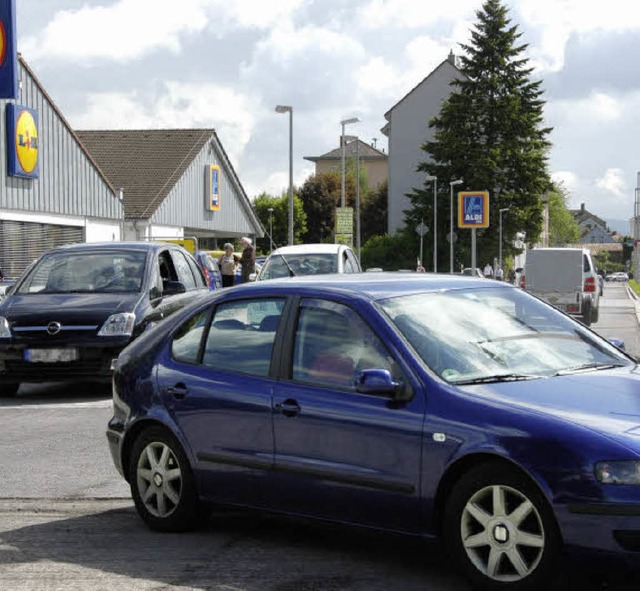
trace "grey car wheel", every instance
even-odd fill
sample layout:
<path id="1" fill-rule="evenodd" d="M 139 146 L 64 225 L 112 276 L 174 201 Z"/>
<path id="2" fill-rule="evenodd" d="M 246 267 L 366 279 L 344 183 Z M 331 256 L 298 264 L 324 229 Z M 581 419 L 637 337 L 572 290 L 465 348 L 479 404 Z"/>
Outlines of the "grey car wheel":
<path id="1" fill-rule="evenodd" d="M 444 523 L 446 540 L 449 550 L 471 580 L 479 587 L 485 589 L 538 589 L 548 581 L 554 571 L 553 564 L 559 553 L 560 538 L 555 521 L 546 501 L 538 490 L 525 478 L 516 472 L 498 465 L 481 466 L 467 473 L 457 484 L 447 504 Z"/>
<path id="2" fill-rule="evenodd" d="M 142 432 L 134 443 L 129 464 L 129 481 L 137 512 L 150 528 L 162 531 L 181 531 L 192 529 L 196 526 L 201 515 L 201 508 L 196 489 L 195 482 L 188 459 L 177 440 L 161 427 L 152 427 Z"/>

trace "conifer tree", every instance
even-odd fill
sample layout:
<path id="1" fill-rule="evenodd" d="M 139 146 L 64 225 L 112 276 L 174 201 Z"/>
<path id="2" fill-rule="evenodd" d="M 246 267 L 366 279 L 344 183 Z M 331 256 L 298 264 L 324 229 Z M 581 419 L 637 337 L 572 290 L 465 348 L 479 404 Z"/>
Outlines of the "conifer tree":
<path id="1" fill-rule="evenodd" d="M 439 115 L 428 123 L 434 131 L 433 138 L 421 147 L 428 157 L 417 169 L 438 178 L 438 234 L 444 238 L 449 233 L 449 181 L 463 178 L 463 183 L 454 190 L 488 190 L 490 195 L 490 227 L 485 230 L 477 229 L 477 259 L 480 266 L 497 256 L 499 209 L 508 207 L 509 211 L 503 218 L 503 258 L 511 253 L 510 245 L 516 232 L 525 231 L 528 243 L 536 241 L 541 232 L 542 208 L 540 197 L 552 188 L 547 168 L 550 128 L 544 126 L 541 82 L 530 79 L 532 71 L 523 55 L 527 48 L 527 44 L 519 44 L 521 34 L 508 17 L 508 10 L 500 0 L 486 0 L 480 10 L 476 12 L 477 20 L 469 44 L 463 44 L 459 67 L 464 76 L 452 83 L 451 94 L 443 103 Z M 408 195 L 413 207 L 405 212 L 407 226 L 415 226 L 421 217 L 433 219 L 433 196 L 431 182 Z M 470 230 L 457 228 L 457 216 L 454 210 L 454 230 L 457 234 L 456 250 L 456 264 L 470 261 Z M 448 242 L 441 241 L 439 249 L 439 268 L 448 269 Z"/>

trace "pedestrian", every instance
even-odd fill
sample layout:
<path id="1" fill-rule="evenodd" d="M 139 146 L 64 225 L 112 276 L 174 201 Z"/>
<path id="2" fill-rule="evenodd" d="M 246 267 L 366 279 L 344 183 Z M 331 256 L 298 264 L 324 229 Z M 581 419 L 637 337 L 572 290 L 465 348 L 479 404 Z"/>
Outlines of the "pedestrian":
<path id="1" fill-rule="evenodd" d="M 234 253 L 234 246 L 230 243 L 225 243 L 223 248 L 225 253 L 219 258 L 219 264 L 221 275 L 222 287 L 232 287 L 235 283 L 235 275 L 239 262 L 237 257 Z"/>
<path id="2" fill-rule="evenodd" d="M 492 278 L 493 276 L 493 269 L 490 263 L 487 263 L 484 269 L 483 273 L 486 278 Z"/>
<path id="3" fill-rule="evenodd" d="M 499 266 L 496 270 L 495 275 L 495 279 L 499 281 L 502 281 L 504 276 L 504 273 L 502 267 Z"/>
<path id="4" fill-rule="evenodd" d="M 509 269 L 508 276 L 508 282 L 513 285 L 515 285 L 516 279 L 516 273 L 514 268 L 513 267 Z"/>
<path id="5" fill-rule="evenodd" d="M 241 241 L 243 248 L 242 255 L 240 261 L 242 268 L 242 282 L 245 283 L 249 282 L 250 275 L 255 273 L 255 249 L 250 238 L 246 237 L 242 237 Z"/>

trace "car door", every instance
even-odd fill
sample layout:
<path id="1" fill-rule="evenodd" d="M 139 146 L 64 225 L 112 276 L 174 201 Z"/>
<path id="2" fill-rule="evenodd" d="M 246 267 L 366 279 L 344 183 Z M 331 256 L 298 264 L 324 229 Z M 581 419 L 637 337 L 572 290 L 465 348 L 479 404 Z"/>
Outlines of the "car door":
<path id="1" fill-rule="evenodd" d="M 289 331 L 293 346 L 289 353 L 288 379 L 275 383 L 274 404 L 275 467 L 281 479 L 279 502 L 282 510 L 385 527 L 416 528 L 420 505 L 420 466 L 424 404 L 421 392 L 410 381 L 409 376 L 389 353 L 380 338 L 354 310 L 340 303 L 318 298 L 301 299 L 298 318 Z M 415 391 L 413 398 L 407 402 L 399 402 L 388 396 L 357 393 L 353 380 L 354 371 L 373 368 L 388 369 L 396 379 Z"/>
<path id="2" fill-rule="evenodd" d="M 156 263 L 156 272 L 160 274 L 161 300 L 158 306 L 158 311 L 162 317 L 167 317 L 184 306 L 192 302 L 197 295 L 204 295 L 208 290 L 201 272 L 197 269 L 197 265 L 194 261 L 193 268 L 184 253 L 177 249 L 167 249 L 159 253 Z M 167 293 L 168 282 L 178 282 L 185 286 L 184 293 Z"/>
<path id="3" fill-rule="evenodd" d="M 273 463 L 272 399 L 274 382 L 270 375 L 271 359 L 279 323 L 285 303 L 283 298 L 231 300 L 220 304 L 214 309 L 201 311 L 188 319 L 176 333 L 166 354 L 158 367 L 157 380 L 164 404 L 191 450 L 194 458 L 203 496 L 215 501 L 245 504 L 262 504 L 268 495 L 265 481 Z"/>

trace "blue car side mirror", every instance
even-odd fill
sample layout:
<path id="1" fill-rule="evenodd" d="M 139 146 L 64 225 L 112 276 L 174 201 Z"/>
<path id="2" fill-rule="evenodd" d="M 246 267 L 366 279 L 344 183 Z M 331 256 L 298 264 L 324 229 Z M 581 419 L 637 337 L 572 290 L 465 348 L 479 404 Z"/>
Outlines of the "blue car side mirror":
<path id="1" fill-rule="evenodd" d="M 394 398 L 404 400 L 405 388 L 401 382 L 394 381 L 389 371 L 385 369 L 366 369 L 357 372 L 355 383 L 357 392 L 368 394 L 392 394 Z"/>

